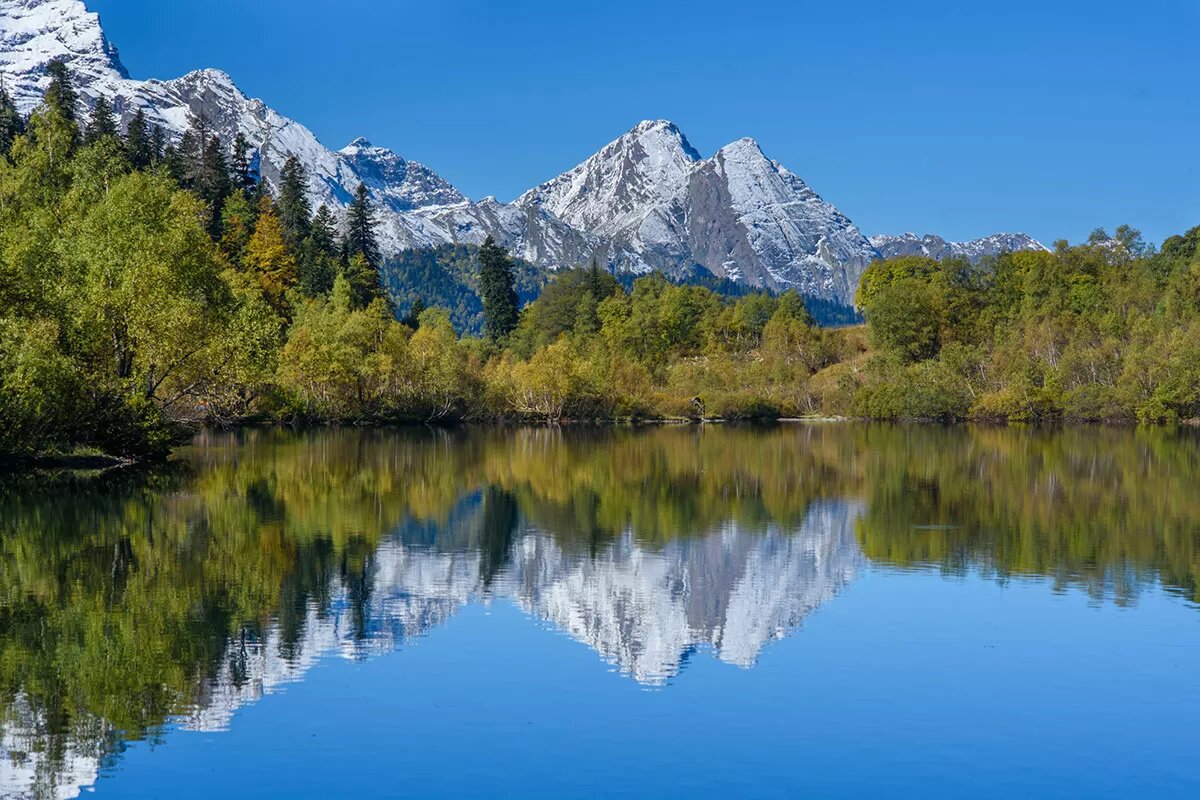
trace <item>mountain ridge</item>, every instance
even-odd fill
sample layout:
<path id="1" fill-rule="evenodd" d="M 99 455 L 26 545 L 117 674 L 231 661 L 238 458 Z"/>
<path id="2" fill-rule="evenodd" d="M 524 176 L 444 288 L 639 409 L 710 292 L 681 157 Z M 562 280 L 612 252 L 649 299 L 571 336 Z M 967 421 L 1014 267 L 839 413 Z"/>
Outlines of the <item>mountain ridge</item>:
<path id="1" fill-rule="evenodd" d="M 507 204 L 490 197 L 475 202 L 427 166 L 360 137 L 338 151 L 326 147 L 310 129 L 242 92 L 229 74 L 211 67 L 168 80 L 131 78 L 114 45 L 106 38 L 99 16 L 79 0 L 0 0 L 0 71 L 21 112 L 28 112 L 39 103 L 47 81 L 44 68 L 53 59 L 65 60 L 84 104 L 90 107 L 101 94 L 110 99 L 124 126 L 139 107 L 174 139 L 182 135 L 193 116 L 203 116 L 226 143 L 240 132 L 250 142 L 267 185 L 277 189 L 285 160 L 294 153 L 307 169 L 311 204 L 343 212 L 362 183 L 379 206 L 379 236 L 384 254 L 448 244 L 480 244 L 489 234 L 516 255 L 550 272 L 595 261 L 616 272 L 643 273 L 658 269 L 675 278 L 701 268 L 720 278 L 772 290 L 794 288 L 814 297 L 850 304 L 861 272 L 882 253 L 844 213 L 824 200 L 796 175 L 768 157 L 753 138 L 736 139 L 705 160 L 670 120 L 644 120 L 569 170 L 534 187 Z"/>

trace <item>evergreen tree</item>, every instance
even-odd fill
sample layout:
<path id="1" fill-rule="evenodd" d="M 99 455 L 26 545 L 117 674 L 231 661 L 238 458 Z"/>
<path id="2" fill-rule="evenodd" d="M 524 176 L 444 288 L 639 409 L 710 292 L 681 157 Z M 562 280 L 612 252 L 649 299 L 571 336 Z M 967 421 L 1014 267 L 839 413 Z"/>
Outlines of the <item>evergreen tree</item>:
<path id="1" fill-rule="evenodd" d="M 326 206 L 321 205 L 310 225 L 309 234 L 301 246 L 300 265 L 300 288 L 307 296 L 316 297 L 331 291 L 337 271 L 337 253 L 335 221 L 333 216 Z"/>
<path id="2" fill-rule="evenodd" d="M 386 298 L 379 269 L 382 259 L 375 231 L 376 222 L 373 204 L 366 185 L 361 183 L 348 210 L 347 219 L 347 229 L 342 248 L 342 270 L 351 286 L 356 307 L 364 307 L 377 298 Z"/>
<path id="3" fill-rule="evenodd" d="M 489 338 L 496 340 L 504 338 L 516 328 L 519 314 L 513 263 L 506 250 L 498 245 L 490 234 L 479 251 L 480 273 L 480 294 L 483 304 L 485 319 L 485 330 Z"/>
<path id="4" fill-rule="evenodd" d="M 168 147 L 165 130 L 160 124 L 155 124 L 152 130 L 150 138 L 151 163 L 156 166 L 163 161 Z"/>
<path id="5" fill-rule="evenodd" d="M 208 228 L 214 239 L 220 239 L 220 227 L 221 213 L 225 200 L 232 192 L 228 167 L 223 149 L 219 137 L 211 136 L 203 148 L 201 159 L 193 183 L 193 191 L 208 204 L 211 214 Z"/>
<path id="6" fill-rule="evenodd" d="M 139 108 L 127 126 L 125 138 L 125 151 L 131 166 L 136 170 L 145 170 L 151 167 L 155 161 L 151 136 L 144 110 Z"/>
<path id="7" fill-rule="evenodd" d="M 356 253 L 350 257 L 348 264 L 343 267 L 342 273 L 348 282 L 351 290 L 352 308 L 357 309 L 364 308 L 377 299 L 385 299 L 378 271 L 372 267 L 361 253 Z"/>
<path id="8" fill-rule="evenodd" d="M 70 75 L 65 62 L 56 58 L 47 65 L 46 72 L 50 79 L 50 83 L 45 94 L 45 101 L 48 106 L 55 109 L 66 119 L 78 127 L 78 118 L 77 113 L 78 97 L 71 81 Z"/>
<path id="9" fill-rule="evenodd" d="M 297 156 L 290 154 L 282 170 L 277 204 L 279 216 L 289 242 L 293 247 L 297 247 L 307 236 L 310 228 L 311 208 L 308 199 L 308 183 L 304 168 Z"/>
<path id="10" fill-rule="evenodd" d="M 258 179 L 254 173 L 250 155 L 251 145 L 244 135 L 239 131 L 236 135 L 233 146 L 231 164 L 231 178 L 234 191 L 239 191 L 248 196 L 252 194 Z"/>
<path id="11" fill-rule="evenodd" d="M 25 132 L 25 120 L 18 111 L 11 97 L 0 80 L 0 156 L 7 157 L 11 151 L 12 145 L 16 138 Z"/>
<path id="12" fill-rule="evenodd" d="M 161 161 L 164 165 L 169 176 L 180 186 L 186 188 L 189 183 L 187 172 L 188 172 L 182 150 L 182 140 L 179 147 L 170 143 L 165 146 Z M 184 140 L 189 134 L 184 133 Z"/>
<path id="13" fill-rule="evenodd" d="M 85 129 L 84 138 L 84 143 L 89 145 L 94 144 L 107 137 L 117 138 L 118 128 L 112 105 L 102 94 L 96 99 L 88 122 Z"/>
<path id="14" fill-rule="evenodd" d="M 381 265 L 381 256 L 375 230 L 376 223 L 373 203 L 365 184 L 360 184 L 354 199 L 348 210 L 347 222 L 346 251 L 345 257 L 348 259 L 357 254 L 362 255 L 368 266 L 377 271 Z"/>
<path id="15" fill-rule="evenodd" d="M 419 328 L 421 314 L 426 310 L 426 306 L 422 298 L 419 295 L 414 301 L 407 315 L 400 321 L 406 326 L 415 331 Z"/>
<path id="16" fill-rule="evenodd" d="M 332 258 L 337 254 L 336 227 L 336 220 L 328 207 L 323 204 L 318 208 L 310 227 L 310 237 L 316 249 Z"/>

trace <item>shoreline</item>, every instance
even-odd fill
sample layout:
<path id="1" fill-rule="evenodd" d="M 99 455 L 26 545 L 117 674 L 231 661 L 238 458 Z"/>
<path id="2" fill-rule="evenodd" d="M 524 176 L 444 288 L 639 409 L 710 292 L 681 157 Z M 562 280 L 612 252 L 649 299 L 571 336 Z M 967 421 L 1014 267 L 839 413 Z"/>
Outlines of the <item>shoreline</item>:
<path id="1" fill-rule="evenodd" d="M 427 428 L 451 429 L 468 427 L 497 429 L 531 427 L 551 428 L 688 426 L 723 425 L 737 426 L 818 425 L 858 423 L 950 427 L 1006 427 L 1030 429 L 1095 428 L 1123 429 L 1136 428 L 1177 428 L 1200 429 L 1200 419 L 1179 420 L 1175 425 L 1145 425 L 1129 420 L 1072 420 L 1068 419 L 1021 421 L 979 419 L 951 420 L 916 418 L 877 419 L 836 415 L 816 415 L 800 417 L 759 418 L 690 418 L 680 417 L 649 419 L 584 419 L 536 420 L 504 419 L 437 421 L 288 423 L 257 420 L 225 425 L 200 425 L 193 429 L 164 455 L 139 459 L 94 452 L 19 456 L 0 454 L 0 476 L 25 475 L 41 472 L 103 472 L 167 463 L 179 448 L 186 447 L 197 436 L 207 431 L 282 430 L 297 432 L 345 429 L 380 430 Z"/>

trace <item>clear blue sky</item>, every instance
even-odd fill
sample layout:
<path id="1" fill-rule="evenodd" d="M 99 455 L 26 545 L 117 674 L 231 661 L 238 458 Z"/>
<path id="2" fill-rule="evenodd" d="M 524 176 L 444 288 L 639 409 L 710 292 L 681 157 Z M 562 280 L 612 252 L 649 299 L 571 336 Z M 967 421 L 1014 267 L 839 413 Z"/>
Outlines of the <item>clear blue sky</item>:
<path id="1" fill-rule="evenodd" d="M 717 1 L 515 0 L 90 0 L 134 77 L 173 77 L 204 65 L 223 68 L 249 93 L 312 128 L 327 146 L 340 147 L 359 134 L 430 166 L 471 196 L 507 198 L 570 167 L 645 117 L 674 119 L 703 154 L 747 134 L 870 233 L 916 231 L 963 239 L 1000 231 L 1025 231 L 1045 241 L 1082 238 L 1095 226 L 1135 225 L 1155 241 L 1200 222 L 1200 4 L 1197 0 L 942 2 Z"/>

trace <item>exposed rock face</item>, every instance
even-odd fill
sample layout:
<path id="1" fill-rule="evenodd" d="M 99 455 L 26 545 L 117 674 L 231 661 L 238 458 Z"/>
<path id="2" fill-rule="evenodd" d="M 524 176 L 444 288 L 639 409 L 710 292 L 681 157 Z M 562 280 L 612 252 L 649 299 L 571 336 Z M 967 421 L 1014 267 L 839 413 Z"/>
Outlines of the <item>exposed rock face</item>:
<path id="1" fill-rule="evenodd" d="M 1007 252 L 1030 251 L 1043 251 L 1047 249 L 1044 245 L 1023 233 L 1010 234 L 1002 233 L 966 242 L 950 242 L 936 235 L 915 236 L 912 232 L 897 236 L 880 235 L 871 237 L 871 242 L 883 258 L 892 258 L 902 256 L 924 256 L 939 260 L 955 257 L 965 257 L 974 263 L 987 256 L 992 256 Z"/>
<path id="2" fill-rule="evenodd" d="M 604 260 L 619 269 L 642 273 L 656 268 L 678 276 L 699 265 L 718 276 L 773 289 L 797 288 L 805 293 L 848 302 L 862 270 L 878 255 L 851 221 L 815 193 L 802 180 L 766 156 L 754 139 L 741 139 L 721 149 L 711 159 L 702 159 L 673 122 L 661 120 L 643 122 L 573 169 L 525 193 L 516 203 L 544 208 L 576 228 L 594 233 L 605 241 Z"/>
<path id="3" fill-rule="evenodd" d="M 308 169 L 312 205 L 344 210 L 364 182 L 380 208 L 380 240 L 385 253 L 457 242 L 478 245 L 490 234 L 522 258 L 549 270 L 586 264 L 594 260 L 615 270 L 642 273 L 657 269 L 679 278 L 699 268 L 735 281 L 772 289 L 795 288 L 808 295 L 850 304 L 862 271 L 875 258 L 906 254 L 963 255 L 974 259 L 1005 250 L 1041 248 L 1024 235 L 999 235 L 967 243 L 951 243 L 934 236 L 876 237 L 869 241 L 845 215 L 821 198 L 797 176 L 766 156 L 754 139 L 739 139 L 705 160 L 674 123 L 663 120 L 642 122 L 576 167 L 530 190 L 509 205 L 489 197 L 474 203 L 428 167 L 360 138 L 338 152 L 326 148 L 309 129 L 243 94 L 228 75 L 216 69 L 199 70 L 174 80 L 133 80 L 104 34 L 97 16 L 80 0 L 0 0 L 0 72 L 21 110 L 29 111 L 39 102 L 47 82 L 45 67 L 53 59 L 65 59 L 85 105 L 102 95 L 110 98 L 125 124 L 139 107 L 173 136 L 182 135 L 193 116 L 201 116 L 228 142 L 239 132 L 253 145 L 263 179 L 276 187 L 285 160 L 294 153 Z"/>
<path id="4" fill-rule="evenodd" d="M 456 242 L 480 243 L 489 233 L 520 256 L 550 270 L 598 261 L 610 268 L 638 273 L 659 269 L 680 277 L 700 266 L 734 280 L 776 289 L 795 287 L 812 294 L 848 302 L 862 268 L 876 253 L 846 217 L 818 197 L 800 179 L 766 157 L 752 140 L 737 141 L 705 161 L 672 122 L 644 121 L 574 169 L 530 191 L 510 205 L 488 198 L 474 203 L 428 167 L 359 138 L 341 151 L 328 150 L 307 128 L 242 93 L 228 75 L 216 69 L 199 70 L 174 80 L 132 80 L 104 35 L 98 17 L 79 0 L 0 0 L 0 69 L 21 110 L 29 111 L 38 103 L 46 85 L 45 66 L 54 58 L 66 60 L 85 106 L 102 95 L 110 98 L 125 124 L 139 107 L 173 136 L 182 136 L 192 116 L 202 116 L 227 142 L 241 132 L 255 149 L 263 179 L 275 187 L 288 155 L 297 154 L 309 172 L 311 203 L 344 210 L 362 182 L 382 209 L 380 232 L 384 252 Z"/>
<path id="5" fill-rule="evenodd" d="M 766 156 L 755 140 L 745 138 L 724 147 L 694 173 L 689 189 L 691 248 L 701 256 L 695 260 L 720 276 L 774 289 L 796 288 L 803 293 L 849 303 L 863 270 L 878 254 L 846 216 L 818 196 L 803 180 Z"/>

